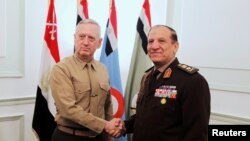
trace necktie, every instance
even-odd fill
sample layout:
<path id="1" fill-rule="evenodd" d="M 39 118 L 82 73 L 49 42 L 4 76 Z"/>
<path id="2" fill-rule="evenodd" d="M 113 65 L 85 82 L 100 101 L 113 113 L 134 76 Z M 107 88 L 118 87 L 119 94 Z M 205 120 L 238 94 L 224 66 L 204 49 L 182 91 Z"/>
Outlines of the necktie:
<path id="1" fill-rule="evenodd" d="M 153 85 L 154 86 L 157 79 L 157 77 L 160 72 L 159 70 L 155 70 L 152 74 L 150 78 L 149 86 L 151 89 Z"/>
<path id="2" fill-rule="evenodd" d="M 95 104 L 98 104 L 97 91 L 96 92 L 97 88 L 97 84 L 98 84 L 94 75 L 94 73 L 93 69 L 91 65 L 91 63 L 87 63 L 87 69 L 89 77 L 90 87 L 91 92 L 90 95 L 90 111 L 93 115 L 97 115 L 97 107 L 96 109 L 97 105 Z"/>

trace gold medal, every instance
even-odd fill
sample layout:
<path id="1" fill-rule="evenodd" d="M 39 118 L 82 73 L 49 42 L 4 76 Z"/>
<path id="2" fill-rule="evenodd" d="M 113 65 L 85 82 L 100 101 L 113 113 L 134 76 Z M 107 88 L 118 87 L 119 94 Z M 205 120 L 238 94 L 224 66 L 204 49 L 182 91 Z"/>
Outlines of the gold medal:
<path id="1" fill-rule="evenodd" d="M 161 99 L 161 104 L 165 104 L 166 103 L 166 99 L 164 98 Z"/>

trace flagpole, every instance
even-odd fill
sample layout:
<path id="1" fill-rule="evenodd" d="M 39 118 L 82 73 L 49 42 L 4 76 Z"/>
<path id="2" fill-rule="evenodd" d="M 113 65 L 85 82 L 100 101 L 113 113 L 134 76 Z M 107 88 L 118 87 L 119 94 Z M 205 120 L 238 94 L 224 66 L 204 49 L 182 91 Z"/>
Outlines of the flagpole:
<path id="1" fill-rule="evenodd" d="M 109 17 L 111 13 L 112 0 L 110 0 L 109 5 Z"/>
<path id="2" fill-rule="evenodd" d="M 80 1 L 82 0 L 77 0 L 77 5 L 76 9 L 77 7 L 76 14 L 77 16 L 78 13 L 78 8 L 80 4 Z"/>

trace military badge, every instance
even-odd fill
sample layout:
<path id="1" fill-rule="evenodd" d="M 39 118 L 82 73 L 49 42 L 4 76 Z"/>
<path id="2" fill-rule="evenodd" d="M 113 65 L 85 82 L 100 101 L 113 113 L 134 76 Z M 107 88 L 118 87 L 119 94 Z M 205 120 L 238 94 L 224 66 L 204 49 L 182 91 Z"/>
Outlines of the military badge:
<path id="1" fill-rule="evenodd" d="M 161 104 L 166 104 L 166 102 L 167 102 L 165 98 L 162 98 L 161 100 Z"/>
<path id="2" fill-rule="evenodd" d="M 177 93 L 176 86 L 163 85 L 161 86 L 157 89 L 156 88 L 155 92 L 154 96 L 156 97 L 159 97 L 165 99 L 166 101 L 166 98 L 171 99 L 176 99 Z"/>
<path id="3" fill-rule="evenodd" d="M 165 72 L 163 78 L 170 78 L 172 71 L 171 67 L 170 69 L 169 67 Z"/>

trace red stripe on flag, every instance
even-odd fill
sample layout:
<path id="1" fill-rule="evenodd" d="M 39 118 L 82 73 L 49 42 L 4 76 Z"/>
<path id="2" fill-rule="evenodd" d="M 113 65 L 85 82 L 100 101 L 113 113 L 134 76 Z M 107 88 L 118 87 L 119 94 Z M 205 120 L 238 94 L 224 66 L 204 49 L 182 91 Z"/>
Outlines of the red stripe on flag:
<path id="1" fill-rule="evenodd" d="M 51 0 L 50 4 L 47 18 L 46 27 L 44 38 L 45 42 L 46 42 L 49 49 L 55 61 L 55 62 L 59 62 L 60 60 L 58 45 L 57 38 L 57 26 L 56 15 L 54 7 L 54 0 Z"/>
<path id="2" fill-rule="evenodd" d="M 110 17 L 110 21 L 114 31 L 116 37 L 117 39 L 117 24 L 116 13 L 115 2 L 116 1 L 112 0 L 111 9 Z"/>
<path id="3" fill-rule="evenodd" d="M 146 16 L 148 19 L 148 21 L 151 28 L 151 20 L 150 9 L 150 5 L 148 0 L 145 0 L 143 6 L 143 7 L 145 11 Z"/>
<path id="4" fill-rule="evenodd" d="M 88 19 L 89 18 L 88 9 L 88 4 L 87 0 L 81 0 L 80 4 L 82 5 L 83 9 L 83 11 L 82 11 L 85 18 Z"/>

